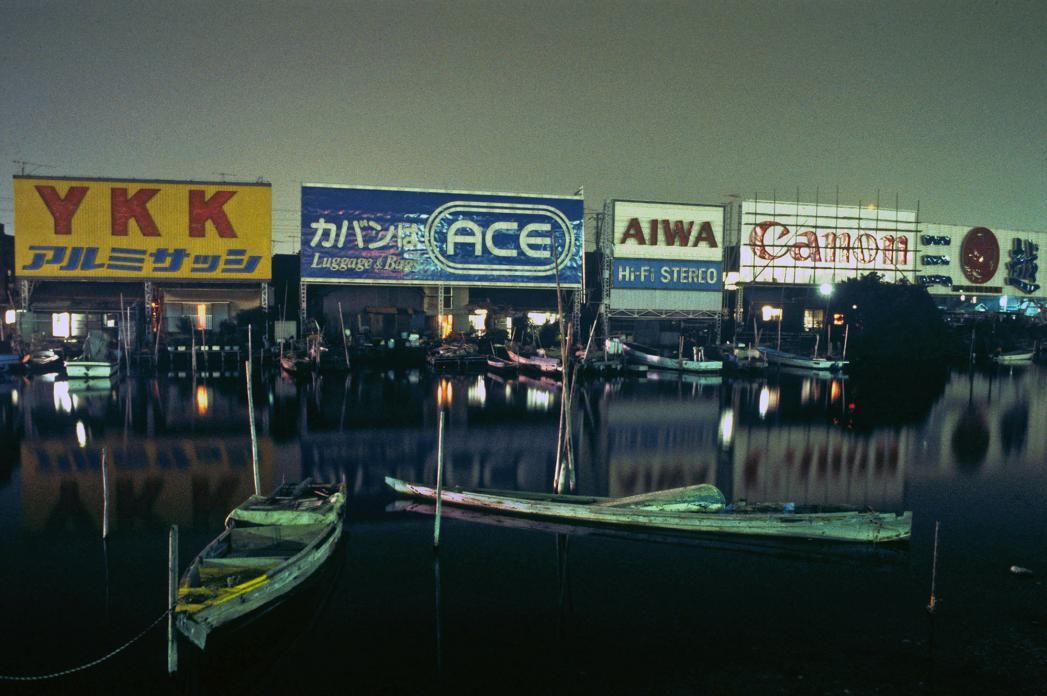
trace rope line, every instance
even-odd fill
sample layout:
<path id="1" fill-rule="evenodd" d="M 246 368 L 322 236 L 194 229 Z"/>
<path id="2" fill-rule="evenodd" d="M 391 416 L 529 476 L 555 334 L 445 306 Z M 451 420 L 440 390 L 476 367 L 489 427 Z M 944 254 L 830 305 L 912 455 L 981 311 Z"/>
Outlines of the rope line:
<path id="1" fill-rule="evenodd" d="M 105 655 L 85 664 L 59 671 L 46 674 L 23 676 L 0 675 L 0 681 L 41 681 L 60 677 L 86 670 L 95 666 L 117 655 L 145 636 L 173 611 L 168 609 L 137 635 Z"/>

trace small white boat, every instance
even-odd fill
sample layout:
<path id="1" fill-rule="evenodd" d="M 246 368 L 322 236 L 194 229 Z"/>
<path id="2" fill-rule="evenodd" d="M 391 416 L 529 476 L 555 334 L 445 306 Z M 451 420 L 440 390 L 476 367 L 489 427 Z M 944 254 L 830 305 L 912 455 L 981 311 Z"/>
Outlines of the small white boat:
<path id="1" fill-rule="evenodd" d="M 761 348 L 760 351 L 771 365 L 775 365 L 812 370 L 840 371 L 847 366 L 848 361 L 839 359 L 812 357 L 791 353 L 770 348 Z"/>
<path id="2" fill-rule="evenodd" d="M 115 362 L 105 361 L 94 361 L 79 359 L 72 359 L 66 362 L 66 373 L 68 378 L 73 379 L 110 379 L 116 375 L 117 371 L 117 366 Z"/>
<path id="3" fill-rule="evenodd" d="M 700 349 L 695 349 L 693 359 L 676 358 L 660 355 L 656 349 L 634 343 L 621 342 L 622 350 L 627 361 L 652 368 L 688 372 L 719 372 L 723 367 L 723 362 L 718 360 L 705 360 Z"/>
<path id="4" fill-rule="evenodd" d="M 559 358 L 549 356 L 543 353 L 526 354 L 519 352 L 506 345 L 506 352 L 511 361 L 517 365 L 520 370 L 532 370 L 547 375 L 559 374 L 562 370 L 561 362 Z"/>
<path id="5" fill-rule="evenodd" d="M 991 358 L 995 363 L 1002 364 L 1018 364 L 1031 363 L 1035 355 L 1035 351 L 1031 350 L 1017 350 L 998 353 Z"/>

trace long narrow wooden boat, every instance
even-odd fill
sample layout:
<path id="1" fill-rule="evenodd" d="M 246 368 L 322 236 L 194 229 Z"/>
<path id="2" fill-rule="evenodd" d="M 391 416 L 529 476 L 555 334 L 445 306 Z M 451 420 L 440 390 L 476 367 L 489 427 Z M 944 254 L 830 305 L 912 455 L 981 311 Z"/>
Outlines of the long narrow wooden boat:
<path id="1" fill-rule="evenodd" d="M 226 529 L 195 558 L 181 578 L 175 609 L 176 623 L 180 631 L 200 649 L 204 649 L 212 632 L 281 601 L 319 569 L 331 555 L 341 537 L 346 497 L 345 485 L 314 484 L 307 481 L 298 484 L 285 484 L 270 496 L 253 496 L 230 513 L 226 521 Z"/>
<path id="2" fill-rule="evenodd" d="M 847 366 L 848 360 L 810 357 L 769 348 L 760 347 L 759 351 L 765 356 L 769 364 L 790 367 L 815 370 L 841 371 Z"/>
<path id="3" fill-rule="evenodd" d="M 713 486 L 703 484 L 619 499 L 562 495 L 454 488 L 443 488 L 441 498 L 445 503 L 512 514 L 593 523 L 706 533 L 880 543 L 908 539 L 911 533 L 912 513 L 881 513 L 845 508 L 803 508 L 788 504 L 726 504 L 722 494 Z M 385 483 L 398 494 L 425 499 L 436 499 L 434 488 L 387 477 Z"/>
<path id="4" fill-rule="evenodd" d="M 633 343 L 623 342 L 621 346 L 626 360 L 636 364 L 645 365 L 652 368 L 667 370 L 675 370 L 683 372 L 719 372 L 723 367 L 723 361 L 715 360 L 674 358 L 658 354 L 656 350 L 652 348 Z"/>
<path id="5" fill-rule="evenodd" d="M 559 374 L 562 369 L 560 358 L 537 354 L 531 355 L 526 355 L 516 351 L 512 348 L 506 345 L 506 352 L 512 362 L 516 364 L 520 370 L 532 370 L 547 375 Z"/>

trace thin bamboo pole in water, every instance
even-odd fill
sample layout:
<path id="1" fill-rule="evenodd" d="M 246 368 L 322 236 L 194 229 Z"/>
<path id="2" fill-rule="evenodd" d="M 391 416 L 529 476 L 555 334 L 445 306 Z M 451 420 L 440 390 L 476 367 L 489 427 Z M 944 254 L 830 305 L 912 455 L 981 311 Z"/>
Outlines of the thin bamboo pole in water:
<path id="1" fill-rule="evenodd" d="M 437 489 L 433 544 L 434 549 L 439 548 L 440 532 L 440 526 L 442 507 L 443 469 L 444 449 L 444 411 L 442 406 L 439 411 L 438 422 L 437 472 Z"/>
<path id="2" fill-rule="evenodd" d="M 250 436 L 251 440 L 251 447 L 253 478 L 255 495 L 261 495 L 261 487 L 259 461 L 253 402 L 251 363 L 249 358 L 245 363 Z"/>
<path id="3" fill-rule="evenodd" d="M 174 674 L 178 668 L 178 653 L 174 622 L 174 608 L 177 595 L 178 573 L 178 542 L 179 534 L 177 525 L 172 525 L 169 532 L 169 564 L 168 615 L 168 674 Z"/>

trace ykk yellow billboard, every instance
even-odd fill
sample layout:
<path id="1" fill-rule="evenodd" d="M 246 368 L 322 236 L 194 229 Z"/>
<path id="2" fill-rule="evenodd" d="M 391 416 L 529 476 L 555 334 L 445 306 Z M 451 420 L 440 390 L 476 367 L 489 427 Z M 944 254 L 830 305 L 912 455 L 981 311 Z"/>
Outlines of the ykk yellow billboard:
<path id="1" fill-rule="evenodd" d="M 271 278 L 271 184 L 177 182 L 133 180 L 45 178 L 18 175 L 14 179 L 15 275 L 27 278 L 117 278 L 217 280 L 267 280 Z"/>

